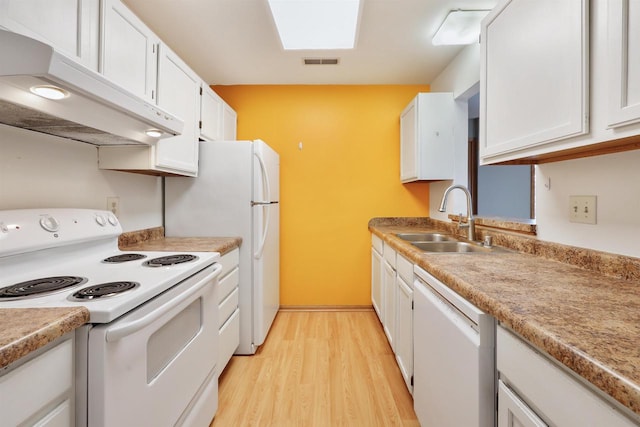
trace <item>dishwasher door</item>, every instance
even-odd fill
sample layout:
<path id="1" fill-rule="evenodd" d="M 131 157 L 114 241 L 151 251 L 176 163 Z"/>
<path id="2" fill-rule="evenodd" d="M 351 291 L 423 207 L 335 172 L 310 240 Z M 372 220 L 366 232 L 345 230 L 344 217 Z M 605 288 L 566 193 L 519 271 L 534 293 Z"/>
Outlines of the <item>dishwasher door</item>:
<path id="1" fill-rule="evenodd" d="M 417 273 L 419 278 L 414 282 L 414 409 L 422 426 L 456 427 L 463 426 L 493 427 L 495 422 L 495 374 L 494 361 L 495 319 L 479 310 L 429 274 L 423 270 Z"/>

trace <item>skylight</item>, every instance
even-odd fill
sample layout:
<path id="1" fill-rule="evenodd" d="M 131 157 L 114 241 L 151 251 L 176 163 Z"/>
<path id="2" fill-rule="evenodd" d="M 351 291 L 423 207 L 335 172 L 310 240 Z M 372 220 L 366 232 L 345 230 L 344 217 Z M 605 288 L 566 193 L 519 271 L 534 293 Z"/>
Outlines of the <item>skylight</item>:
<path id="1" fill-rule="evenodd" d="M 268 0 L 275 23 L 284 49 L 291 50 L 354 49 L 357 30 L 360 0 Z"/>

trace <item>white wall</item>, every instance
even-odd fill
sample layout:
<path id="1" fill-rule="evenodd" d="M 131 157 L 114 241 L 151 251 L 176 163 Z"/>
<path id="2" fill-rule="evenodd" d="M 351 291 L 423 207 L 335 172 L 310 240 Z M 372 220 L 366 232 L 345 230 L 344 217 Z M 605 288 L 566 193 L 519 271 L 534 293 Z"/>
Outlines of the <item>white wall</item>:
<path id="1" fill-rule="evenodd" d="M 162 195 L 161 178 L 157 177 L 120 172 L 99 170 L 97 164 L 97 147 L 87 144 L 2 125 L 0 125 L 0 210 L 27 208 L 58 207 L 106 209 L 106 197 L 111 196 L 119 196 L 121 209 L 120 220 L 125 231 L 138 230 L 162 225 Z"/>
<path id="2" fill-rule="evenodd" d="M 468 165 L 467 161 L 468 149 L 468 113 L 467 100 L 479 91 L 480 69 L 480 44 L 473 44 L 464 48 L 454 59 L 436 78 L 430 85 L 431 92 L 453 92 L 456 103 L 454 138 L 455 173 L 453 181 L 443 181 L 430 183 L 430 217 L 442 220 L 447 220 L 447 213 L 465 213 L 466 209 L 466 199 L 462 192 L 456 190 L 450 194 L 446 213 L 437 212 L 445 189 L 453 183 L 468 186 Z"/>
<path id="3" fill-rule="evenodd" d="M 539 165 L 536 172 L 536 216 L 538 227 L 538 237 L 544 240 L 631 256 L 640 257 L 640 245 L 637 240 L 640 235 L 640 158 L 640 150 L 627 152 Z M 597 225 L 592 225 L 573 223 L 569 222 L 569 195 L 597 195 Z M 550 178 L 551 182 L 550 190 L 544 187 Z"/>

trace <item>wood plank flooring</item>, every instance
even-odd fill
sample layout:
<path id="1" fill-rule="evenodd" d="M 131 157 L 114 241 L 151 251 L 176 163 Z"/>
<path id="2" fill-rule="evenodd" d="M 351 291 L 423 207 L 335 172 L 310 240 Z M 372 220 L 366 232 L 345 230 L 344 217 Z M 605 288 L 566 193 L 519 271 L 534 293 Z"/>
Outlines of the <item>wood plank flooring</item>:
<path id="1" fill-rule="evenodd" d="M 234 356 L 220 378 L 218 411 L 210 427 L 243 426 L 315 426 L 319 427 L 332 426 L 419 426 L 413 407 L 412 399 L 405 385 L 391 349 L 375 313 L 371 311 L 293 312 L 280 311 L 265 343 L 254 356 Z"/>

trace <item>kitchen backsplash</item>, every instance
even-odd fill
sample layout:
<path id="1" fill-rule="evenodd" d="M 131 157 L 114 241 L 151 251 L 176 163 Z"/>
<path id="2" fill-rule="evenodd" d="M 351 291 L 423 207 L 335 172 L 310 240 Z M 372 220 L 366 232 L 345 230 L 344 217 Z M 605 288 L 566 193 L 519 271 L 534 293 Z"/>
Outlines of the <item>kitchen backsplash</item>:
<path id="1" fill-rule="evenodd" d="M 120 207 L 119 218 L 125 231 L 144 229 L 162 225 L 162 191 L 161 178 L 157 177 L 120 172 L 99 170 L 97 164 L 97 147 L 85 143 L 77 142 L 21 129 L 0 125 L 0 210 L 11 209 L 48 207 L 64 207 L 102 209 L 107 209 L 107 197 L 119 197 Z"/>

